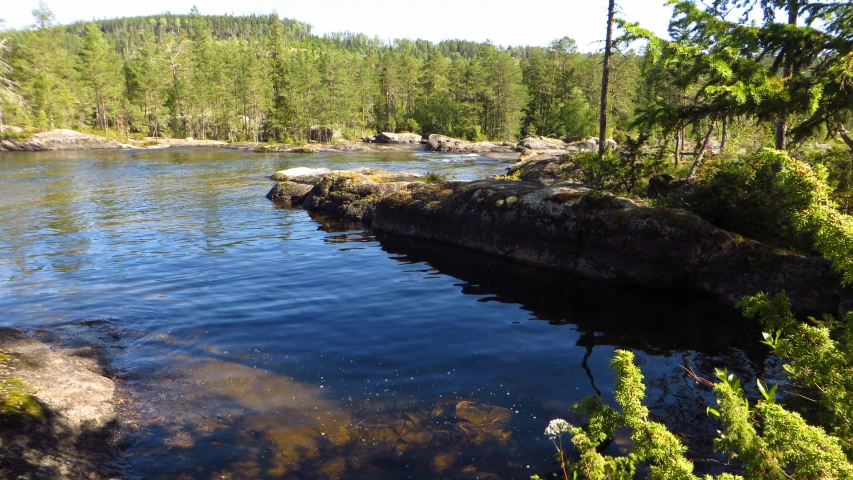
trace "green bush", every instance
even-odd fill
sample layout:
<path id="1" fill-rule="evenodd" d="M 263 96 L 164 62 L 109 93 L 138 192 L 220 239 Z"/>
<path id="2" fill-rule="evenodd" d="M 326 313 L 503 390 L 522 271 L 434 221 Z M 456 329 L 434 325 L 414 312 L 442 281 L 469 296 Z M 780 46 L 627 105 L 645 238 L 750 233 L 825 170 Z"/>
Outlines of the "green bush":
<path id="1" fill-rule="evenodd" d="M 626 135 L 618 150 L 606 150 L 604 157 L 600 159 L 597 152 L 585 152 L 576 154 L 574 159 L 580 174 L 576 176 L 584 183 L 618 194 L 626 195 L 637 194 L 645 194 L 649 177 L 662 173 L 667 172 L 671 169 L 669 163 L 660 156 L 651 155 L 646 152 L 649 136 L 640 134 L 636 139 Z"/>
<path id="2" fill-rule="evenodd" d="M 0 140 L 20 141 L 25 139 L 29 137 L 29 135 L 25 133 L 21 132 L 7 131 L 3 131 L 5 132 L 0 133 Z"/>
<path id="3" fill-rule="evenodd" d="M 853 213 L 853 152 L 845 147 L 837 147 L 826 151 L 813 153 L 805 156 L 804 161 L 815 167 L 819 166 L 825 169 L 828 175 L 826 180 L 832 191 L 832 199 L 838 204 L 841 211 L 848 214 Z"/>
<path id="4" fill-rule="evenodd" d="M 787 296 L 783 293 L 773 297 L 763 294 L 745 298 L 740 304 L 746 316 L 758 318 L 767 329 L 763 341 L 785 362 L 783 367 L 796 391 L 789 392 L 798 396 L 813 395 L 823 410 L 818 424 L 809 424 L 800 413 L 785 407 L 776 397 L 776 389 L 758 379 L 759 400 L 753 404 L 748 400 L 738 378 L 724 370 L 716 370 L 717 381 L 713 386 L 718 405 L 708 408 L 709 414 L 718 418 L 720 426 L 715 448 L 731 458 L 730 466 L 743 476 L 727 473 L 704 479 L 853 479 L 853 430 L 853 313 L 839 321 L 829 317 L 804 323 L 796 321 L 791 313 Z M 615 398 L 622 412 L 605 405 L 598 397 L 587 398 L 574 407 L 589 417 L 589 427 L 575 427 L 560 419 L 552 421 L 545 432 L 556 446 L 558 459 L 565 479 L 632 479 L 638 462 L 646 462 L 649 467 L 649 479 L 699 479 L 693 473 L 693 465 L 684 455 L 686 448 L 664 425 L 649 419 L 649 411 L 642 403 L 645 393 L 642 374 L 629 351 L 617 350 L 612 364 L 616 373 Z M 632 432 L 633 445 L 629 454 L 623 457 L 610 457 L 599 453 L 603 444 L 611 438 L 616 427 L 628 427 Z M 578 460 L 571 459 L 562 441 L 562 435 L 569 435 Z"/>
<path id="5" fill-rule="evenodd" d="M 827 169 L 819 161 L 813 165 L 791 157 L 783 151 L 764 149 L 756 153 L 722 165 L 712 174 L 685 192 L 672 195 L 667 202 L 672 206 L 687 207 L 708 221 L 722 228 L 734 231 L 769 244 L 803 253 L 815 252 L 832 261 L 835 269 L 841 273 L 843 285 L 853 281 L 853 218 L 841 212 L 833 198 L 835 191 L 829 183 Z"/>

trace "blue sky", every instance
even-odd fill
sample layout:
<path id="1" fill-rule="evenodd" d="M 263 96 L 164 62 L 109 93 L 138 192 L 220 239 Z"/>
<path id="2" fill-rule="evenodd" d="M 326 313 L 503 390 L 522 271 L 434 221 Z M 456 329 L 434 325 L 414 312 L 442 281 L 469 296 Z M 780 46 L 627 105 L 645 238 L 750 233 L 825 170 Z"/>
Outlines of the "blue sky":
<path id="1" fill-rule="evenodd" d="M 273 0 L 147 0 L 140 2 L 108 0 L 47 0 L 48 7 L 53 11 L 59 23 L 70 23 L 74 21 L 165 13 L 188 13 L 195 4 L 203 14 L 241 14 L 278 12 L 280 16 L 293 18 L 311 24 L 318 34 L 348 30 L 386 39 L 401 38 L 421 38 L 436 42 L 445 39 L 457 38 L 476 41 L 490 40 L 499 45 L 546 45 L 556 38 L 568 36 L 576 40 L 580 51 L 591 51 L 599 48 L 605 32 L 607 0 L 526 0 L 507 2 L 479 0 L 435 0 L 415 2 L 408 0 L 301 0 L 297 1 Z M 666 0 L 620 0 L 621 16 L 661 34 L 665 34 L 671 10 L 663 5 Z M 32 10 L 38 6 L 38 0 L 3 0 L 0 18 L 4 18 L 6 28 L 23 28 L 33 23 Z"/>

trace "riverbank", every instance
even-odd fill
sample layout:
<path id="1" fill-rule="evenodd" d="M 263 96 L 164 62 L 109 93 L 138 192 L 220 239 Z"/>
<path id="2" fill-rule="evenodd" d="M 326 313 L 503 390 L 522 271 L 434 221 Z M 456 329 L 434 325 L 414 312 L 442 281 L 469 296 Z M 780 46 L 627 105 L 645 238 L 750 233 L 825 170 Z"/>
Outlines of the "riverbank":
<path id="1" fill-rule="evenodd" d="M 140 140 L 129 139 L 124 143 L 98 136 L 65 129 L 39 133 L 20 138 L 8 138 L 0 140 L 0 152 L 53 151 L 62 150 L 139 149 L 154 149 L 174 147 L 216 147 L 260 153 L 289 153 L 300 154 L 354 152 L 385 152 L 406 151 L 415 149 L 431 152 L 456 153 L 508 160 L 514 160 L 544 153 L 557 154 L 598 149 L 593 138 L 581 142 L 567 143 L 560 140 L 541 137 L 523 139 L 520 143 L 506 142 L 472 142 L 434 134 L 425 138 L 417 134 L 397 134 L 387 132 L 357 140 L 342 140 L 327 142 L 314 142 L 295 144 L 287 143 L 239 142 L 232 143 L 215 140 L 184 138 L 146 137 Z"/>
<path id="2" fill-rule="evenodd" d="M 117 430 L 117 406 L 120 396 L 116 383 L 106 375 L 99 350 L 102 346 L 81 344 L 74 348 L 57 348 L 55 336 L 50 344 L 43 343 L 53 334 L 0 327 L 0 434 L 0 478 L 77 478 L 94 479 L 117 478 L 118 472 L 115 466 L 118 456 L 114 441 Z"/>
<path id="3" fill-rule="evenodd" d="M 553 183 L 551 165 L 559 161 L 558 157 L 535 158 L 526 165 L 549 173 L 542 182 L 502 180 L 463 182 L 429 178 L 414 179 L 376 170 L 333 171 L 319 176 L 301 170 L 291 175 L 281 171 L 274 177 L 280 180 L 267 195 L 271 200 L 364 223 L 376 231 L 457 245 L 541 267 L 565 271 L 589 279 L 611 283 L 668 289 L 688 289 L 707 294 L 723 304 L 733 306 L 744 296 L 761 292 L 788 292 L 795 310 L 816 315 L 825 312 L 841 314 L 853 309 L 853 291 L 839 287 L 838 276 L 824 258 L 795 255 L 717 228 L 688 211 L 651 206 L 638 198 L 622 198 L 563 179 Z M 536 177 L 530 170 L 524 170 L 525 177 Z"/>

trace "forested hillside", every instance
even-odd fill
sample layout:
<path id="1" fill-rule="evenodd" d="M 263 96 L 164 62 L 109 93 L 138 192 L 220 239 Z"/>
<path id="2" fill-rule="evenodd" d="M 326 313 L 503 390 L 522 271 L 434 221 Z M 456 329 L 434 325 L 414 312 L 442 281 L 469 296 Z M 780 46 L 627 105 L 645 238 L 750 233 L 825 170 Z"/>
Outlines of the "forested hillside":
<path id="1" fill-rule="evenodd" d="M 466 41 L 383 40 L 348 32 L 319 37 L 312 34 L 310 25 L 276 16 L 206 16 L 195 10 L 187 15 L 168 14 L 57 26 L 43 4 L 31 29 L 1 33 L 8 41 L 8 79 L 16 83 L 15 95 L 3 96 L 3 122 L 40 129 L 67 127 L 144 135 L 266 141 L 304 140 L 311 125 L 333 125 L 348 137 L 359 137 L 379 131 L 437 133 L 470 139 L 516 139 L 520 134 L 581 137 L 596 133 L 601 55 L 579 53 L 570 37 L 558 38 L 548 47 L 503 47 Z M 631 52 L 616 57 L 611 92 L 610 124 L 627 130 L 638 101 L 641 57 Z"/>

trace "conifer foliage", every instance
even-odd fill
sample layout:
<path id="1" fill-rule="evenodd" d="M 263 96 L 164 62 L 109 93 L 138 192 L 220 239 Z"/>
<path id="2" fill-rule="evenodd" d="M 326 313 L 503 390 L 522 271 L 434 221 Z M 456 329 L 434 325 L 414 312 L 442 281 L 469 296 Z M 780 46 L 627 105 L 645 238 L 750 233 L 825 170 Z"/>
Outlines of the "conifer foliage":
<path id="1" fill-rule="evenodd" d="M 47 4 L 34 11 L 35 26 L 19 31 L 8 31 L 5 78 L 16 85 L 22 103 L 3 97 L 2 104 L 7 122 L 34 129 L 73 128 L 141 135 L 260 141 L 303 141 L 309 139 L 314 125 L 326 125 L 352 139 L 382 131 L 446 134 L 471 140 L 515 140 L 522 134 L 564 136 L 577 140 L 594 132 L 601 55 L 577 53 L 572 39 L 562 38 L 549 47 L 501 47 L 490 44 L 451 40 L 435 44 L 421 40 L 386 41 L 346 32 L 316 37 L 307 24 L 277 16 L 205 16 L 196 7 L 187 15 L 168 14 L 56 26 Z M 632 81 L 637 75 L 626 74 L 612 99 L 614 107 L 608 110 L 618 127 L 627 128 L 633 111 Z M 620 61 L 628 69 L 637 69 L 641 58 L 633 52 Z"/>

